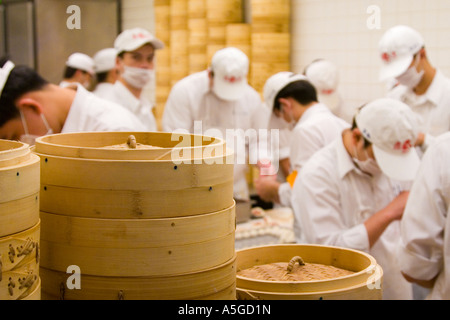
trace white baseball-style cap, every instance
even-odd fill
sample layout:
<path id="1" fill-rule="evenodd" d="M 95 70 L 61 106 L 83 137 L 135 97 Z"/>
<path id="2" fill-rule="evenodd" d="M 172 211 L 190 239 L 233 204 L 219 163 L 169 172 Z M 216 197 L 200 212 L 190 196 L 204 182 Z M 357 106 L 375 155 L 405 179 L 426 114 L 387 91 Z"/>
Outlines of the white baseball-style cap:
<path id="1" fill-rule="evenodd" d="M 340 98 L 337 90 L 339 83 L 339 74 L 338 69 L 335 64 L 327 60 L 321 59 L 313 62 L 306 68 L 305 74 L 309 80 L 314 86 L 317 90 L 318 100 L 328 106 L 332 111 L 336 110 L 339 106 L 340 102 Z"/>
<path id="2" fill-rule="evenodd" d="M 146 44 L 150 44 L 156 49 L 160 49 L 164 48 L 164 43 L 148 31 L 142 28 L 131 28 L 133 29 L 128 29 L 119 34 L 114 42 L 114 46 L 118 53 L 127 52 L 133 51 L 141 47 Z"/>
<path id="3" fill-rule="evenodd" d="M 75 53 L 71 54 L 66 62 L 66 66 L 76 69 L 79 69 L 87 72 L 91 74 L 92 75 L 95 73 L 94 68 L 94 60 L 89 56 L 85 54 L 76 52 L 78 53 Z"/>
<path id="4" fill-rule="evenodd" d="M 117 50 L 113 48 L 106 48 L 99 51 L 94 55 L 95 71 L 97 73 L 108 72 L 106 71 L 112 70 L 115 66 L 116 64 Z"/>
<path id="5" fill-rule="evenodd" d="M 380 168 L 385 174 L 393 179 L 401 181 L 413 181 L 420 165 L 420 159 L 414 147 L 416 141 L 419 133 L 417 116 L 410 107 L 400 101 L 388 98 L 382 98 L 374 101 L 364 106 L 358 113 L 355 118 L 357 126 L 366 140 L 371 142 L 376 160 Z"/>
<path id="6" fill-rule="evenodd" d="M 283 71 L 275 74 L 268 78 L 263 89 L 264 103 L 272 112 L 275 104 L 275 99 L 281 90 L 290 84 L 296 81 L 303 80 L 308 80 L 304 75 L 298 74 L 288 71 Z"/>
<path id="7" fill-rule="evenodd" d="M 412 62 L 414 55 L 420 51 L 424 46 L 424 41 L 421 35 L 415 30 L 407 26 L 399 25 L 390 29 L 384 34 L 379 43 L 379 51 L 382 62 L 382 67 L 380 71 L 380 81 L 384 81 L 390 79 L 398 77 L 406 71 Z"/>
<path id="8" fill-rule="evenodd" d="M 237 48 L 229 47 L 217 51 L 212 58 L 211 64 L 210 68 L 214 75 L 213 78 L 213 85 L 212 90 L 221 99 L 229 101 L 235 101 L 242 97 L 245 92 L 247 85 L 248 87 L 247 77 L 249 69 L 249 60 L 246 54 Z"/>
<path id="9" fill-rule="evenodd" d="M 15 65 L 13 62 L 9 61 L 7 61 L 0 70 L 0 98 L 1 96 L 1 95 L 11 72 Z"/>

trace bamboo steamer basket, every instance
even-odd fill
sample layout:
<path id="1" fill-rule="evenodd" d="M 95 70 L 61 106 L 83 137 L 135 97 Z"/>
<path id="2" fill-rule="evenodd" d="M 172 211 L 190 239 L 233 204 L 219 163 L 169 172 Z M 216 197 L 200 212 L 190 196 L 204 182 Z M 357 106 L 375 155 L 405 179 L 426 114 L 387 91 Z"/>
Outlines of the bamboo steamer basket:
<path id="1" fill-rule="evenodd" d="M 39 221 L 36 225 L 22 232 L 0 238 L 0 300 L 21 300 L 28 297 L 34 299 L 38 297 L 40 293 L 39 262 L 40 252 L 40 224 Z"/>
<path id="2" fill-rule="evenodd" d="M 218 266 L 199 272 L 189 273 L 165 277 L 136 277 L 132 278 L 118 277 L 95 277 L 81 273 L 82 290 L 60 290 L 61 283 L 65 283 L 67 279 L 67 274 L 45 268 L 41 268 L 41 277 L 46 286 L 50 288 L 47 292 L 43 293 L 45 299 L 90 300 L 115 300 L 123 298 L 129 300 L 152 299 L 174 300 L 183 299 L 190 300 L 235 299 L 236 295 L 235 285 L 236 281 L 236 255 L 228 261 Z"/>
<path id="3" fill-rule="evenodd" d="M 209 214 L 177 218 L 151 219 L 95 219 L 71 217 L 42 212 L 41 217 L 43 222 L 41 244 L 43 254 L 41 264 L 51 269 L 64 272 L 72 261 L 77 261 L 77 265 L 87 274 L 103 276 L 153 276 L 170 275 L 206 269 L 212 265 L 219 265 L 228 261 L 234 256 L 235 205 L 227 209 Z M 146 268 L 147 264 L 151 264 L 151 268 Z"/>
<path id="4" fill-rule="evenodd" d="M 276 1 L 268 0 L 251 0 L 251 18 L 252 23 L 257 23 L 261 22 L 268 23 L 277 23 L 281 21 L 289 21 L 290 17 L 290 0 L 280 0 Z"/>
<path id="5" fill-rule="evenodd" d="M 243 19 L 242 0 L 223 0 L 219 1 L 215 0 L 206 0 L 206 15 L 209 22 L 230 23 L 237 23 L 242 21 Z"/>
<path id="6" fill-rule="evenodd" d="M 237 251 L 237 272 L 254 266 L 280 262 L 289 262 L 294 256 L 301 256 L 306 263 L 313 263 L 333 266 L 354 272 L 354 274 L 335 279 L 315 281 L 304 281 L 292 282 L 255 280 L 237 275 L 237 299 L 283 300 L 320 300 L 324 299 L 337 300 L 345 299 L 350 300 L 382 300 L 382 289 L 383 271 L 372 256 L 360 251 L 335 247 L 315 245 L 277 245 L 252 248 Z"/>
<path id="7" fill-rule="evenodd" d="M 189 0 L 188 3 L 188 17 L 191 19 L 204 19 L 206 16 L 206 0 Z"/>
<path id="8" fill-rule="evenodd" d="M 23 143 L 14 141 L 0 140 L 0 237 L 2 237 L 23 231 L 32 227 L 38 223 L 39 219 L 39 190 L 40 186 L 39 177 L 39 158 L 31 152 L 28 145 Z"/>
<path id="9" fill-rule="evenodd" d="M 222 140 L 213 138 L 200 147 L 174 148 L 180 141 L 171 141 L 172 133 L 133 133 L 142 144 L 163 146 L 159 149 L 147 150 L 126 150 L 102 149 L 97 147 L 122 143 L 130 133 L 109 133 L 85 133 L 54 135 L 37 139 L 35 152 L 41 157 L 41 211 L 64 215 L 95 218 L 144 219 L 178 217 L 203 214 L 223 210 L 233 205 L 233 164 L 233 155 Z M 173 164 L 171 156 L 174 151 L 180 152 L 181 156 L 192 156 L 192 163 Z M 202 144 L 202 136 L 181 134 L 179 139 L 197 140 Z M 200 158 L 209 152 L 218 154 L 205 159 Z M 158 181 L 152 185 L 147 181 Z M 208 160 L 212 164 L 205 165 Z M 150 161 L 157 158 L 161 160 Z"/>
<path id="10" fill-rule="evenodd" d="M 45 271 L 42 285 L 43 297 L 57 298 L 61 288 L 66 288 L 62 280 L 69 265 L 76 265 L 81 269 L 82 277 L 92 283 L 92 287 L 87 286 L 84 280 L 81 292 L 65 289 L 67 299 L 87 299 L 98 296 L 98 290 L 108 282 L 113 287 L 105 291 L 111 299 L 136 297 L 140 299 L 183 298 L 225 297 L 235 285 L 234 257 L 235 205 L 233 198 L 233 152 L 227 149 L 224 140 L 187 134 L 174 135 L 170 133 L 148 133 L 100 132 L 51 135 L 36 140 L 35 153 L 41 157 L 41 189 L 43 193 L 41 204 L 42 234 L 41 245 L 42 250 L 41 267 Z M 138 143 L 155 146 L 149 149 L 118 149 L 110 146 L 122 144 L 130 135 L 134 135 Z M 187 281 L 194 288 L 175 292 L 173 284 L 158 287 L 158 283 L 182 282 L 183 277 L 191 280 L 195 275 L 206 280 Z M 210 287 L 216 287 L 221 279 L 232 277 L 232 281 L 222 282 L 216 291 L 206 290 L 202 283 L 207 282 Z M 223 272 L 222 276 L 207 277 L 208 272 Z M 234 273 L 230 275 L 230 264 Z"/>

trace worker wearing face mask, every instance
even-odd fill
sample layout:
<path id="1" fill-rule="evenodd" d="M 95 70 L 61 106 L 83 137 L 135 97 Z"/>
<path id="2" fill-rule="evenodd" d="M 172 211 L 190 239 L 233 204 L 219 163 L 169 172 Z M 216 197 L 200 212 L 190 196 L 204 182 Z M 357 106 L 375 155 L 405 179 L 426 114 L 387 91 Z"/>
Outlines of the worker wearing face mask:
<path id="1" fill-rule="evenodd" d="M 83 86 L 79 85 L 73 89 L 61 87 L 50 83 L 44 79 L 32 69 L 25 66 L 17 66 L 11 61 L 0 59 L 0 139 L 17 140 L 33 145 L 37 137 L 55 133 L 61 133 L 95 131 L 145 131 L 145 128 L 135 116 L 121 106 L 102 99 L 87 91 Z"/>
<path id="2" fill-rule="evenodd" d="M 110 91 L 104 98 L 120 104 L 138 117 L 149 131 L 157 131 L 156 121 L 153 112 L 153 107 L 149 101 L 144 97 L 143 91 L 145 87 L 153 81 L 155 72 L 154 59 L 156 50 L 164 48 L 164 44 L 145 29 L 139 28 L 124 30 L 115 40 L 114 46 L 117 51 L 117 58 L 116 62 L 119 73 L 119 77 Z"/>
<path id="3" fill-rule="evenodd" d="M 87 89 L 89 89 L 91 85 L 92 80 L 95 73 L 94 68 L 94 60 L 86 54 L 76 52 L 70 55 L 67 61 L 64 73 L 63 80 L 59 85 L 62 87 L 69 87 L 73 89 L 78 85 L 81 85 Z"/>
<path id="4" fill-rule="evenodd" d="M 326 105 L 318 102 L 316 89 L 304 76 L 294 74 L 290 72 L 280 72 L 269 78 L 266 83 L 264 89 L 265 102 L 272 112 L 271 127 L 277 122 L 283 124 L 278 129 L 285 130 L 282 126 L 291 131 L 289 150 L 290 174 L 287 182 L 281 183 L 272 177 L 268 176 L 261 176 L 255 183 L 255 188 L 258 194 L 263 200 L 280 204 L 284 206 L 290 206 L 291 188 L 294 183 L 297 174 L 313 154 L 336 139 L 344 129 L 350 127 L 348 123 L 334 115 Z"/>
<path id="5" fill-rule="evenodd" d="M 437 136 L 450 130 L 450 81 L 438 70 L 432 66 L 428 58 L 423 38 L 417 31 L 407 26 L 399 25 L 388 30 L 383 36 L 379 43 L 379 50 L 382 63 L 382 67 L 380 73 L 380 80 L 384 81 L 396 78 L 398 85 L 390 91 L 389 97 L 395 98 L 409 105 L 420 118 L 421 122 L 421 131 L 427 134 L 430 140 Z"/>
<path id="6" fill-rule="evenodd" d="M 209 69 L 190 75 L 181 80 L 174 85 L 171 91 L 166 104 L 163 117 L 163 129 L 167 132 L 173 132 L 180 129 L 191 133 L 211 135 L 227 140 L 227 145 L 235 150 L 234 179 L 234 196 L 236 200 L 248 201 L 250 196 L 246 174 L 250 164 L 255 165 L 249 158 L 256 160 L 264 157 L 260 151 L 259 134 L 260 129 L 267 129 L 267 124 L 269 113 L 263 105 L 259 94 L 248 84 L 247 77 L 249 69 L 249 60 L 245 53 L 235 47 L 229 47 L 217 51 L 212 58 L 211 64 Z M 245 137 L 239 133 L 250 131 L 255 132 L 255 135 Z M 202 132 L 196 132 L 195 124 L 201 126 Z"/>
<path id="7" fill-rule="evenodd" d="M 350 248 L 367 252 L 372 255 L 383 268 L 383 299 L 412 299 L 412 286 L 402 277 L 396 255 L 396 251 L 400 237 L 400 222 L 408 197 L 408 193 L 421 162 L 414 146 L 419 134 L 418 118 L 406 104 L 394 99 L 378 99 L 364 106 L 355 116 L 352 128 L 344 130 L 341 136 L 332 143 L 319 151 L 310 159 L 300 172 L 293 189 L 292 198 L 295 220 L 295 233 L 297 241 Z"/>

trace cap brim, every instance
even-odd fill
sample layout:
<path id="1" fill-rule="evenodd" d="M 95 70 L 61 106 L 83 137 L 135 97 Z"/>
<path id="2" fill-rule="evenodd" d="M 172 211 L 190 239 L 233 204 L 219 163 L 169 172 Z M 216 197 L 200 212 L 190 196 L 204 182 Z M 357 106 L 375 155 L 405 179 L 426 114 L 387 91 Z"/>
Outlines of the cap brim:
<path id="1" fill-rule="evenodd" d="M 148 40 L 142 39 L 142 41 L 137 41 L 135 42 L 131 45 L 124 47 L 120 50 L 121 52 L 125 51 L 128 52 L 136 50 L 145 45 L 148 44 L 152 45 L 156 50 L 159 49 L 163 49 L 164 47 L 164 43 L 161 41 L 157 39 L 154 39 L 150 41 Z"/>
<path id="2" fill-rule="evenodd" d="M 380 81 L 386 81 L 386 80 L 395 78 L 399 76 L 405 72 L 408 68 L 413 60 L 413 56 L 405 56 L 403 57 L 397 58 L 396 60 L 389 63 L 383 64 L 383 65 L 380 71 L 379 77 Z"/>
<path id="3" fill-rule="evenodd" d="M 421 162 L 415 148 L 411 148 L 408 153 L 394 155 L 383 150 L 373 145 L 373 149 L 376 160 L 381 170 L 389 177 L 396 180 L 401 181 L 413 181 L 415 178 Z"/>
<path id="4" fill-rule="evenodd" d="M 227 81 L 223 80 L 219 78 L 214 78 L 213 89 L 214 93 L 220 98 L 224 100 L 231 101 L 235 101 L 240 99 L 244 95 L 247 83 L 246 79 L 243 79 L 238 82 L 231 83 Z"/>

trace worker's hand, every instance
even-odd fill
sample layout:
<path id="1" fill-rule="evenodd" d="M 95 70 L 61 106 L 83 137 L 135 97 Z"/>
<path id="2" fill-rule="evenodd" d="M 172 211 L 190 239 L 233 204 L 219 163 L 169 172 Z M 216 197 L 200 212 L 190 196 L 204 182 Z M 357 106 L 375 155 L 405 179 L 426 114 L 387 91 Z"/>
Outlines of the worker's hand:
<path id="1" fill-rule="evenodd" d="M 277 172 L 276 168 L 273 166 L 270 160 L 259 160 L 257 164 L 257 166 L 259 170 L 259 175 L 262 176 L 272 176 L 276 178 Z"/>
<path id="2" fill-rule="evenodd" d="M 396 220 L 400 220 L 402 218 L 404 210 L 405 209 L 409 194 L 409 191 L 404 191 L 399 194 L 387 207 L 389 210 L 391 217 L 392 221 Z"/>
<path id="3" fill-rule="evenodd" d="M 260 176 L 259 178 L 254 181 L 254 183 L 255 189 L 258 195 L 263 201 L 268 202 L 273 202 L 278 203 L 280 202 L 279 198 L 278 191 L 280 184 L 279 182 L 278 182 L 270 176 L 266 177 L 267 176 Z"/>

